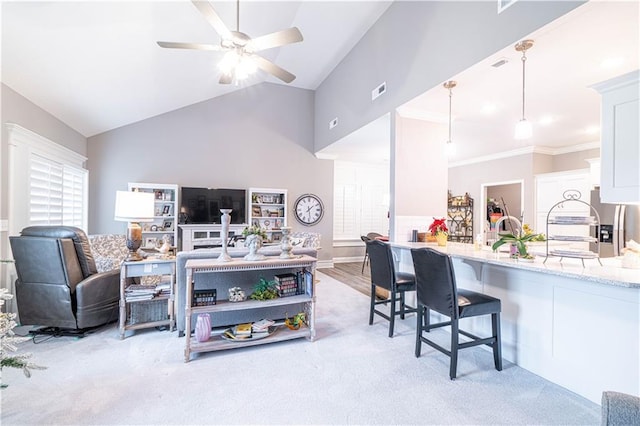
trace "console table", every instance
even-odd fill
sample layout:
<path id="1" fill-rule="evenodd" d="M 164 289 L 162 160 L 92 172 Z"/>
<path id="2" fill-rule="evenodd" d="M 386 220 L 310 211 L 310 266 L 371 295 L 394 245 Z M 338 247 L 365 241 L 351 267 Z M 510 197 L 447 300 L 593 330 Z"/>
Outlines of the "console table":
<path id="1" fill-rule="evenodd" d="M 301 255 L 293 259 L 281 259 L 277 257 L 268 257 L 262 261 L 247 261 L 239 259 L 228 262 L 222 262 L 215 259 L 195 259 L 187 260 L 185 267 L 186 271 L 186 298 L 185 315 L 186 319 L 185 348 L 185 362 L 189 361 L 191 352 L 203 352 L 239 348 L 305 337 L 312 341 L 315 337 L 315 297 L 314 282 L 316 263 L 316 259 L 306 255 Z M 311 284 L 306 287 L 304 294 L 273 299 L 264 301 L 248 300 L 240 302 L 229 302 L 226 298 L 228 286 L 221 284 L 216 287 L 218 299 L 215 305 L 205 306 L 192 306 L 193 291 L 196 277 L 201 274 L 220 274 L 250 271 L 264 271 L 273 274 L 285 271 L 294 272 L 305 269 L 312 274 Z M 273 335 L 263 339 L 251 341 L 232 341 L 224 340 L 221 336 L 225 328 L 214 329 L 208 341 L 199 342 L 191 335 L 191 319 L 193 314 L 208 313 L 212 317 L 233 311 L 246 315 L 246 322 L 258 320 L 251 316 L 252 311 L 264 308 L 281 308 L 281 314 L 285 313 L 288 306 L 290 310 L 295 305 L 303 305 L 306 316 L 307 326 L 303 326 L 296 330 L 289 330 L 283 323 L 283 318 L 269 318 L 276 321 L 278 329 Z M 290 311 L 287 315 L 292 316 L 299 312 Z M 252 285 L 256 283 L 246 283 Z"/>

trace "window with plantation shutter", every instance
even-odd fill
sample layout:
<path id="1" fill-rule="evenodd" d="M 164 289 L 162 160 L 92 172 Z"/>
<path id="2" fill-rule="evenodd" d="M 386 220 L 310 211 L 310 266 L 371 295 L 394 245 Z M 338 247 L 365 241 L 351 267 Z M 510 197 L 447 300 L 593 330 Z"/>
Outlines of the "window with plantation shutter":
<path id="1" fill-rule="evenodd" d="M 360 240 L 361 235 L 365 235 L 370 232 L 377 232 L 385 235 L 388 231 L 388 219 L 389 167 L 384 165 L 361 164 L 357 163 L 336 161 L 334 165 L 334 240 L 339 241 Z"/>
<path id="2" fill-rule="evenodd" d="M 88 171 L 82 167 L 86 158 L 66 148 L 15 124 L 6 124 L 9 131 L 9 164 L 10 194 L 9 228 L 12 235 L 17 235 L 25 226 L 40 225 L 60 225 L 75 226 L 87 231 L 88 204 L 87 199 Z"/>
<path id="3" fill-rule="evenodd" d="M 29 225 L 65 225 L 85 228 L 84 217 L 84 198 L 86 175 L 86 171 L 62 164 L 32 153 L 30 160 L 29 205 Z"/>

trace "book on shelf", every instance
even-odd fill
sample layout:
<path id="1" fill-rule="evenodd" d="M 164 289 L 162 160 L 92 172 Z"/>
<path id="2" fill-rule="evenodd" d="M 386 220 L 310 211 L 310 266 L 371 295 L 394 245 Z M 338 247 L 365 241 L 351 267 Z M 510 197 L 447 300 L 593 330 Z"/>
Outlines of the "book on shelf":
<path id="1" fill-rule="evenodd" d="M 125 290 L 125 297 L 127 301 L 151 300 L 155 297 L 160 294 L 161 290 L 157 289 L 156 285 L 142 285 L 137 284 L 133 285 L 129 285 Z"/>
<path id="2" fill-rule="evenodd" d="M 251 335 L 252 331 L 252 323 L 242 323 L 244 324 L 239 324 L 234 327 L 234 333 L 236 336 L 241 335 Z"/>

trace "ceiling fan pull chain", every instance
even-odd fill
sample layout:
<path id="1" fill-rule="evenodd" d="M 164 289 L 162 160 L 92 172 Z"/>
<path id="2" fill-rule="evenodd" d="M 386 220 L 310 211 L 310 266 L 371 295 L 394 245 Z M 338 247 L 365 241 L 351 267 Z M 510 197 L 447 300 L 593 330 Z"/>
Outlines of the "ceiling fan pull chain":
<path id="1" fill-rule="evenodd" d="M 241 0 L 237 0 L 237 16 L 236 27 L 236 31 L 239 32 L 239 1 Z"/>

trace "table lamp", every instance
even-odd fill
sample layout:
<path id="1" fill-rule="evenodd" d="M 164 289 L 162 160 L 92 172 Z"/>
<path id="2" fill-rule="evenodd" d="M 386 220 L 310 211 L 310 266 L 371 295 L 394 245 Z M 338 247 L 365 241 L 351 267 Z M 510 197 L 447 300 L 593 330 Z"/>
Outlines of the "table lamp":
<path id="1" fill-rule="evenodd" d="M 116 195 L 114 220 L 128 222 L 127 233 L 127 247 L 130 251 L 126 261 L 138 261 L 143 259 L 137 252 L 141 245 L 142 241 L 142 229 L 139 222 L 152 222 L 154 219 L 154 194 L 145 192 L 117 191 Z"/>

